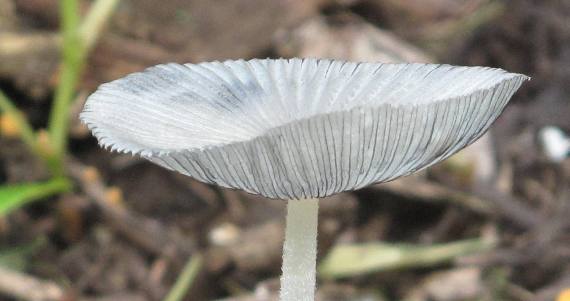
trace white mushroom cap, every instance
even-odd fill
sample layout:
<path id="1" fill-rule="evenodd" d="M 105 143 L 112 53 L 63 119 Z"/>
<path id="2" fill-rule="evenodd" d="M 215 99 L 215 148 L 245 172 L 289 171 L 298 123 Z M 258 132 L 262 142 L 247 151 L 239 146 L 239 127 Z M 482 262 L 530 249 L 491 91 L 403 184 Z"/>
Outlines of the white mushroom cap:
<path id="1" fill-rule="evenodd" d="M 357 189 L 372 183 L 389 181 L 439 162 L 471 143 L 483 134 L 502 111 L 513 94 L 528 77 L 498 69 L 482 67 L 458 67 L 449 65 L 360 63 L 332 60 L 310 59 L 257 59 L 194 64 L 173 64 L 159 65 L 103 85 L 88 99 L 81 117 L 102 145 L 116 151 L 137 154 L 155 163 L 205 182 L 243 190 L 272 198 L 292 199 L 322 197 L 343 191 Z"/>

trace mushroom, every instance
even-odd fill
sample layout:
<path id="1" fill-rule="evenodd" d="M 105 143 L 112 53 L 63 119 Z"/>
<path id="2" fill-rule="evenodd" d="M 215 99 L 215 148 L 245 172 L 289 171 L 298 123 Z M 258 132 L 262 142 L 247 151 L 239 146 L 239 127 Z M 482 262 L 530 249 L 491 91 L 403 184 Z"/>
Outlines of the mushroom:
<path id="1" fill-rule="evenodd" d="M 394 64 L 349 62 L 337 60 L 295 59 L 260 59 L 188 64 L 169 64 L 159 65 L 100 86 L 88 99 L 81 116 L 101 145 L 114 151 L 134 154 L 167 168 L 205 182 L 287 201 L 287 212 L 280 296 L 282 300 L 313 300 L 316 280 L 315 272 L 318 199 L 337 193 L 361 188 L 373 183 L 390 181 L 427 167 L 443 160 L 479 138 L 504 109 L 512 95 L 528 77 L 489 67 L 465 67 L 431 64 Z"/>

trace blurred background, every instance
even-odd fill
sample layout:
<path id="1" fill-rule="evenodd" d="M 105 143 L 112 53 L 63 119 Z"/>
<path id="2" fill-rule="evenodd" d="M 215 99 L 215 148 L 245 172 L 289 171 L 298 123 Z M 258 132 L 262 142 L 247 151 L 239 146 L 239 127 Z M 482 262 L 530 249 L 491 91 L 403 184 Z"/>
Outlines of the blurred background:
<path id="1" fill-rule="evenodd" d="M 159 63 L 278 57 L 323 57 L 362 61 L 401 62 L 429 62 L 497 67 L 531 76 L 486 136 L 480 141 L 430 170 L 396 181 L 330 197 L 320 203 L 318 300 L 421 301 L 489 300 L 570 300 L 570 142 L 570 0 L 190 0 L 157 1 L 149 0 L 0 0 L 0 300 L 216 300 L 237 301 L 274 300 L 279 284 L 285 203 L 207 185 L 157 167 L 143 160 L 102 150 L 77 118 L 86 97 L 100 84 Z"/>

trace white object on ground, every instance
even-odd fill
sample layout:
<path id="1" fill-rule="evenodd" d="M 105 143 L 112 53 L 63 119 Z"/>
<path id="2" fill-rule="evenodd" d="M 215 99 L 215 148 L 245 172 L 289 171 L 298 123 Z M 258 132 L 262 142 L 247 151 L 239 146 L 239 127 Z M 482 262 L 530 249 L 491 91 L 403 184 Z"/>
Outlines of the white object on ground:
<path id="1" fill-rule="evenodd" d="M 552 126 L 548 126 L 543 128 L 539 131 L 539 137 L 543 151 L 549 160 L 555 162 L 560 162 L 567 158 L 570 153 L 570 138 L 566 136 L 564 132 L 560 128 Z"/>

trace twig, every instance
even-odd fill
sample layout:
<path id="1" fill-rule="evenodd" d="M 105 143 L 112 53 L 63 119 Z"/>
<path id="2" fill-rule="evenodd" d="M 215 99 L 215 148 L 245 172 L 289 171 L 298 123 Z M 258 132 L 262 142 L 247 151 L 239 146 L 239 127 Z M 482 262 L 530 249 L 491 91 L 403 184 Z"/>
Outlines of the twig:
<path id="1" fill-rule="evenodd" d="M 176 252 L 189 249 L 188 245 L 184 243 L 185 240 L 175 236 L 173 233 L 164 228 L 157 222 L 136 214 L 127 210 L 108 201 L 106 193 L 108 189 L 98 175 L 97 171 L 93 168 L 87 167 L 80 163 L 74 160 L 68 160 L 67 165 L 69 175 L 76 180 L 81 188 L 89 198 L 93 200 L 95 205 L 99 208 L 112 227 L 132 242 L 149 252 L 155 255 L 163 255 L 171 258 Z"/>
<path id="2" fill-rule="evenodd" d="M 33 301 L 59 301 L 64 299 L 64 290 L 56 284 L 50 281 L 40 280 L 28 275 L 8 269 L 4 268 L 0 266 L 0 292 L 5 295 L 17 299 Z"/>
<path id="3" fill-rule="evenodd" d="M 427 181 L 410 175 L 409 177 L 401 178 L 397 180 L 372 186 L 372 188 L 383 190 L 411 199 L 418 199 L 434 201 L 447 201 L 456 205 L 467 208 L 475 212 L 487 215 L 492 214 L 493 211 L 490 202 L 481 199 L 463 192 L 453 190 L 447 187 L 434 182 Z"/>
<path id="4" fill-rule="evenodd" d="M 541 301 L 554 300 L 555 296 L 559 293 L 564 289 L 570 288 L 570 271 L 566 271 L 566 273 L 561 276 L 558 280 L 551 284 L 543 288 L 536 292 L 535 299 L 532 300 Z"/>
<path id="5" fill-rule="evenodd" d="M 104 26 L 116 7 L 118 0 L 101 0 L 95 2 L 91 7 L 88 14 L 83 23 L 79 29 L 80 34 L 83 44 L 84 51 L 89 52 L 92 48 L 100 34 Z"/>
<path id="6" fill-rule="evenodd" d="M 493 206 L 495 211 L 502 217 L 523 228 L 532 229 L 542 224 L 542 217 L 519 200 L 518 200 L 512 195 L 503 193 L 494 188 L 489 186 L 478 190 L 474 193 L 488 200 L 489 204 Z"/>
<path id="7" fill-rule="evenodd" d="M 435 182 L 425 180 L 410 176 L 393 181 L 372 186 L 373 188 L 390 192 L 407 198 L 434 201 L 446 201 L 484 215 L 492 217 L 499 217 L 507 220 L 520 227 L 527 229 L 533 228 L 540 224 L 542 220 L 540 216 L 525 206 L 512 196 L 500 193 L 492 188 L 474 193 L 471 193 L 455 190 Z"/>
<path id="8" fill-rule="evenodd" d="M 135 293 L 116 293 L 118 294 L 109 295 L 98 297 L 85 297 L 80 300 L 84 301 L 142 301 L 149 300 L 146 296 L 141 294 Z"/>
<path id="9" fill-rule="evenodd" d="M 382 271 L 414 267 L 420 267 L 431 266 L 452 260 L 457 257 L 479 252 L 487 251 L 495 247 L 496 243 L 495 241 L 483 239 L 474 239 L 436 245 L 426 246 L 421 246 L 401 244 L 371 243 L 335 246 L 319 266 L 319 275 L 324 278 L 333 279 L 365 274 L 378 271 Z"/>

